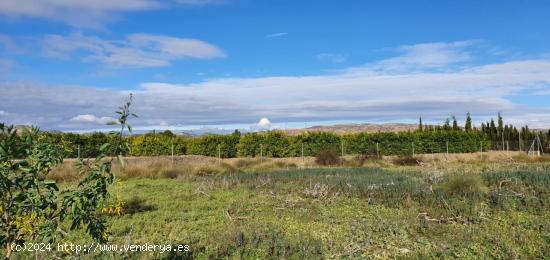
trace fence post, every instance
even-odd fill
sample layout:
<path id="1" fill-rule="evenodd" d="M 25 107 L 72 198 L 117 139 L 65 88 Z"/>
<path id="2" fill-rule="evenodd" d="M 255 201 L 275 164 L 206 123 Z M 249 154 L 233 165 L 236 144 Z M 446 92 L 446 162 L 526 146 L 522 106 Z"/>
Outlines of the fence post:
<path id="1" fill-rule="evenodd" d="M 260 144 L 260 157 L 262 163 L 263 161 L 263 144 Z"/>
<path id="2" fill-rule="evenodd" d="M 504 134 L 504 130 L 502 133 L 502 152 L 504 152 L 505 148 L 505 143 Z"/>
<path id="3" fill-rule="evenodd" d="M 412 156 L 415 157 L 415 147 L 413 142 L 412 145 Z"/>
<path id="4" fill-rule="evenodd" d="M 174 163 L 174 145 L 172 142 L 171 147 L 171 161 L 173 165 Z"/>
<path id="5" fill-rule="evenodd" d="M 304 143 L 302 143 L 301 146 L 301 153 L 302 165 L 304 162 Z"/>
<path id="6" fill-rule="evenodd" d="M 344 145 L 342 141 L 341 143 L 341 155 L 343 158 L 344 154 Z"/>
<path id="7" fill-rule="evenodd" d="M 481 160 L 483 160 L 483 144 L 481 140 L 480 143 L 480 148 L 481 156 Z"/>
<path id="8" fill-rule="evenodd" d="M 80 152 L 80 145 L 77 145 L 77 153 L 79 159 L 81 157 Z"/>
<path id="9" fill-rule="evenodd" d="M 447 140 L 446 142 L 446 153 L 447 157 L 449 153 L 449 145 Z"/>
<path id="10" fill-rule="evenodd" d="M 218 164 L 221 164 L 221 149 L 219 143 L 218 146 Z"/>
<path id="11" fill-rule="evenodd" d="M 521 137 L 521 133 L 522 132 L 518 131 L 519 135 L 518 133 L 518 143 L 520 153 L 522 150 Z"/>
<path id="12" fill-rule="evenodd" d="M 376 145 L 377 157 L 380 158 L 379 148 L 379 144 L 377 141 Z"/>

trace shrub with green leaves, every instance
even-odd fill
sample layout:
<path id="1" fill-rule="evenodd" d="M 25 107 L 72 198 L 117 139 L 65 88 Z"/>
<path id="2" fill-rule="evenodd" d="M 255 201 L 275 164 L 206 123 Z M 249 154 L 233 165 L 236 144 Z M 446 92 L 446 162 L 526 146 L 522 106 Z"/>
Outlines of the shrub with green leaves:
<path id="1" fill-rule="evenodd" d="M 60 191 L 55 181 L 48 179 L 48 174 L 53 167 L 61 163 L 65 152 L 62 146 L 40 140 L 38 128 L 26 129 L 20 138 L 14 127 L 0 124 L 0 195 L 2 199 L 0 206 L 1 219 L 0 224 L 1 233 L 0 238 L 0 245 L 4 248 L 5 258 L 10 258 L 14 247 L 28 241 L 36 241 L 53 242 L 60 236 L 67 233 L 61 229 L 61 223 L 66 221 L 70 223 L 70 230 L 84 228 L 91 237 L 98 242 L 106 242 L 108 237 L 106 223 L 98 209 L 109 196 L 107 189 L 109 185 L 113 183 L 114 177 L 111 168 L 114 157 L 109 160 L 105 158 L 108 150 L 118 155 L 119 162 L 123 164 L 121 155 L 128 147 L 124 142 L 123 133 L 126 128 L 131 132 L 131 128 L 127 123 L 128 118 L 132 115 L 129 110 L 132 100 L 132 95 L 117 112 L 119 116 L 118 122 L 112 122 L 120 125 L 120 131 L 110 133 L 111 138 L 118 141 L 113 145 L 105 142 L 99 149 L 100 153 L 92 161 L 80 159 L 77 165 L 78 172 L 83 177 L 76 187 L 68 190 Z"/>
<path id="2" fill-rule="evenodd" d="M 191 138 L 187 140 L 187 153 L 195 155 L 203 155 L 215 157 L 221 156 L 223 158 L 229 158 L 236 157 L 237 153 L 237 144 L 240 138 L 240 132 L 236 131 L 230 135 L 218 135 L 210 134 L 199 137 Z"/>
<path id="3" fill-rule="evenodd" d="M 466 196 L 479 195 L 483 194 L 487 191 L 487 187 L 484 182 L 483 178 L 477 174 L 460 174 L 462 175 L 453 176 L 450 180 L 443 184 L 443 190 L 448 193 L 453 194 Z"/>
<path id="4" fill-rule="evenodd" d="M 148 156 L 171 155 L 173 151 L 174 155 L 182 155 L 186 153 L 186 141 L 184 138 L 178 137 L 169 132 L 166 131 L 159 134 L 151 133 L 139 136 L 135 136 L 130 138 L 131 148 L 131 155 L 136 156 Z"/>
<path id="5" fill-rule="evenodd" d="M 331 165 L 336 165 L 340 163 L 340 158 L 338 154 L 335 149 L 328 149 L 324 150 L 320 150 L 317 155 L 315 161 L 318 164 L 326 166 Z"/>

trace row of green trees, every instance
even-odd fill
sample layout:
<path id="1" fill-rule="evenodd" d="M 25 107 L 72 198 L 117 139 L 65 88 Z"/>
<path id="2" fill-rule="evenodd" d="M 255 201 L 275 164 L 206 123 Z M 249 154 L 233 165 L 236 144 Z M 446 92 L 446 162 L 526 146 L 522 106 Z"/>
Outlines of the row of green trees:
<path id="1" fill-rule="evenodd" d="M 467 113 L 465 123 L 463 127 L 459 126 L 455 116 L 453 116 L 445 121 L 443 125 L 428 125 L 422 123 L 422 119 L 420 117 L 418 131 L 424 132 L 443 131 L 453 131 L 476 132 L 482 134 L 487 139 L 491 141 L 491 150 L 518 150 L 527 151 L 537 136 L 545 146 L 546 150 L 550 140 L 550 129 L 548 132 L 544 133 L 539 130 L 530 129 L 527 125 L 520 128 L 519 129 L 510 124 L 505 124 L 501 113 L 498 113 L 496 123 L 494 118 L 487 122 L 483 122 L 479 128 L 473 127 L 470 113 Z"/>
<path id="2" fill-rule="evenodd" d="M 431 125 L 423 124 L 421 119 L 417 130 L 413 131 L 396 133 L 357 133 L 340 135 L 326 132 L 311 132 L 291 136 L 282 131 L 273 131 L 242 134 L 237 130 L 229 135 L 206 135 L 198 137 L 177 136 L 168 131 L 158 133 L 154 132 L 137 136 L 125 137 L 130 145 L 124 154 L 136 156 L 181 155 L 187 154 L 213 156 L 220 156 L 224 158 L 264 156 L 273 157 L 302 156 L 314 156 L 321 150 L 332 149 L 345 154 L 366 154 L 399 155 L 418 153 L 464 153 L 480 151 L 481 147 L 485 150 L 497 150 L 506 149 L 527 151 L 537 134 L 546 148 L 550 140 L 550 132 L 542 133 L 530 129 L 526 126 L 519 129 L 511 125 L 505 124 L 500 112 L 496 122 L 492 120 L 481 124 L 480 128 L 473 127 L 469 112 L 464 126 L 459 126 L 455 117 L 446 120 L 443 125 Z M 100 148 L 104 143 L 116 144 L 117 140 L 108 134 L 98 132 L 90 134 L 58 133 L 42 132 L 39 138 L 43 141 L 60 145 L 66 157 L 95 157 L 101 153 Z M 108 155 L 115 155 L 114 145 L 112 145 L 104 152 Z"/>
<path id="3" fill-rule="evenodd" d="M 447 131 L 415 131 L 395 133 L 358 133 L 339 135 L 327 132 L 310 132 L 297 135 L 289 135 L 282 131 L 273 131 L 242 134 L 238 131 L 228 135 L 206 135 L 198 137 L 191 137 L 177 136 L 168 131 L 158 133 L 151 133 L 137 136 L 125 137 L 130 145 L 125 154 L 135 156 L 182 155 L 189 154 L 194 155 L 219 156 L 223 158 L 242 157 L 256 157 L 261 155 L 271 157 L 314 156 L 320 151 L 330 149 L 346 154 L 365 154 L 398 155 L 417 153 L 438 153 L 442 152 L 461 153 L 475 152 L 480 150 L 482 144 L 485 151 L 491 148 L 491 142 L 481 132 Z M 93 157 L 100 153 L 100 146 L 105 143 L 116 143 L 117 141 L 109 135 L 101 133 L 95 133 L 88 135 L 80 135 L 68 133 L 49 133 L 45 132 L 40 137 L 42 141 L 59 144 L 67 157 Z M 107 149 L 104 153 L 115 155 L 113 151 Z"/>

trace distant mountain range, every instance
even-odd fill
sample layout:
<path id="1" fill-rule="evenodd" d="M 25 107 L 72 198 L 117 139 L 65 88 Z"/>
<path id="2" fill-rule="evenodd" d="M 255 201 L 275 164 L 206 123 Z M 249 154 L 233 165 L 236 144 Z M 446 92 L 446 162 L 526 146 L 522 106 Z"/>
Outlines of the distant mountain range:
<path id="1" fill-rule="evenodd" d="M 400 132 L 416 130 L 419 126 L 415 124 L 395 123 L 374 124 L 368 123 L 362 124 L 352 124 L 322 125 L 305 128 L 285 129 L 271 129 L 274 130 L 280 130 L 292 135 L 297 135 L 306 132 L 331 132 L 339 134 L 363 132 Z M 203 129 L 171 131 L 175 134 L 182 136 L 197 136 L 209 134 L 231 134 L 235 130 L 212 128 L 205 128 Z M 134 135 L 139 135 L 153 132 L 149 130 L 138 130 L 133 132 Z M 20 133 L 26 128 L 30 128 L 30 126 L 18 125 L 16 127 L 18 133 Z M 238 129 L 243 134 L 252 131 L 249 129 Z M 53 130 L 48 132 L 56 133 L 61 131 Z M 164 130 L 157 130 L 156 133 L 160 133 Z"/>
<path id="2" fill-rule="evenodd" d="M 295 135 L 306 132 L 331 132 L 339 134 L 349 133 L 366 132 L 401 132 L 410 131 L 418 129 L 418 124 L 393 123 L 375 124 L 368 123 L 363 124 L 340 124 L 328 126 L 314 126 L 306 128 L 298 129 L 288 129 L 284 131 L 291 135 Z"/>
<path id="3" fill-rule="evenodd" d="M 347 124 L 325 125 L 321 125 L 304 128 L 282 129 L 269 129 L 272 130 L 278 130 L 283 131 L 290 135 L 296 135 L 307 132 L 330 132 L 338 134 L 365 132 L 400 132 L 413 131 L 418 129 L 418 124 L 396 123 L 385 123 L 381 124 L 365 123 L 361 124 Z M 173 130 L 170 132 L 180 136 L 198 136 L 210 134 L 217 134 L 224 135 L 233 133 L 236 129 L 205 128 L 189 130 Z M 154 132 L 150 130 L 134 130 L 133 135 L 139 135 Z M 23 129 L 30 128 L 30 126 L 22 125 L 17 125 L 16 128 L 18 133 L 22 133 Z M 237 129 L 243 134 L 256 131 L 249 129 Z M 534 130 L 547 132 L 547 129 L 532 129 Z M 82 134 L 89 134 L 94 131 L 88 132 L 79 132 Z M 61 132 L 56 130 L 51 130 L 52 133 Z M 157 130 L 156 133 L 160 133 L 164 130 Z"/>

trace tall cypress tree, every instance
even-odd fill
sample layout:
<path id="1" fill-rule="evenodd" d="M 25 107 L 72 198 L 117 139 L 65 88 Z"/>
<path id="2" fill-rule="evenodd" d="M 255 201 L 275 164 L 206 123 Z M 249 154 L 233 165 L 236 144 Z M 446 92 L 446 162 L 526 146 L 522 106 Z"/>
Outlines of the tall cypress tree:
<path id="1" fill-rule="evenodd" d="M 497 136 L 497 129 L 495 123 L 493 119 L 491 119 L 489 126 L 489 135 L 491 139 L 492 140 L 494 141 Z"/>
<path id="2" fill-rule="evenodd" d="M 423 127 L 422 118 L 421 116 L 419 119 L 419 131 L 423 131 Z"/>
<path id="3" fill-rule="evenodd" d="M 499 138 L 502 134 L 504 129 L 503 120 L 501 113 L 500 111 L 498 114 L 498 121 L 497 136 L 499 136 Z"/>
<path id="4" fill-rule="evenodd" d="M 511 128 L 512 130 L 511 126 L 505 125 L 504 128 L 504 137 L 508 140 L 510 140 L 511 134 Z"/>
<path id="5" fill-rule="evenodd" d="M 446 131 L 451 130 L 450 122 L 449 118 L 446 118 L 445 123 L 443 127 L 443 131 L 444 130 Z"/>
<path id="6" fill-rule="evenodd" d="M 467 132 L 472 130 L 472 125 L 471 116 L 469 112 L 468 111 L 466 118 L 465 127 L 465 131 L 467 131 Z"/>
<path id="7" fill-rule="evenodd" d="M 453 114 L 452 118 L 453 122 L 452 127 L 452 129 L 456 131 L 459 130 L 458 123 L 455 116 Z"/>

